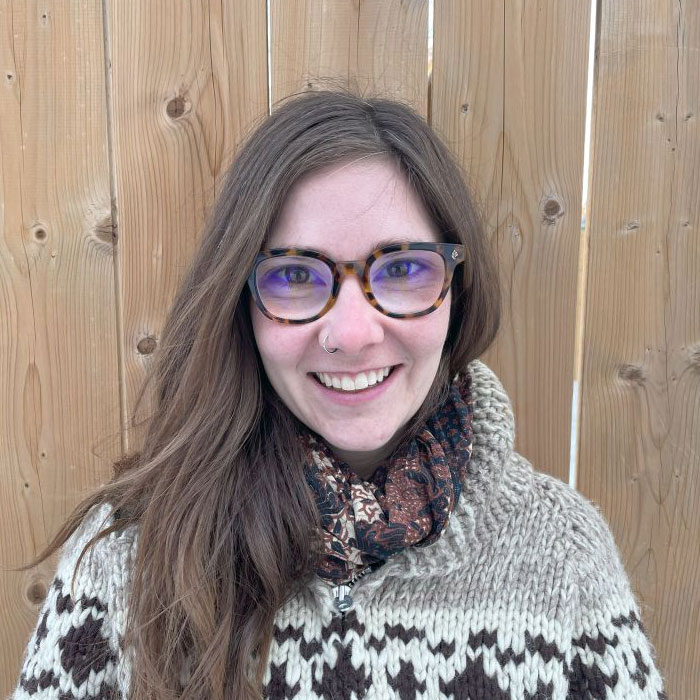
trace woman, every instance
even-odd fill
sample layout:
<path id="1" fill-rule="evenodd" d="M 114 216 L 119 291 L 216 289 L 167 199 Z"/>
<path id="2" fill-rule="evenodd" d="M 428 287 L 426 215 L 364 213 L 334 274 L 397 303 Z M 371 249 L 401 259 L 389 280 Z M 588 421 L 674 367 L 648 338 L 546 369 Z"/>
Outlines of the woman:
<path id="1" fill-rule="evenodd" d="M 663 698 L 662 682 L 611 533 L 595 506 L 557 480 L 537 472 L 513 450 L 514 424 L 510 403 L 494 373 L 476 358 L 493 342 L 500 318 L 497 276 L 481 224 L 457 166 L 443 144 L 420 117 L 402 104 L 316 91 L 286 102 L 254 132 L 233 163 L 194 261 L 172 307 L 153 367 L 157 404 L 142 451 L 118 463 L 115 478 L 80 505 L 41 558 L 65 543 L 62 558 L 29 646 L 15 697 L 107 697 L 112 688 L 126 698 Z"/>

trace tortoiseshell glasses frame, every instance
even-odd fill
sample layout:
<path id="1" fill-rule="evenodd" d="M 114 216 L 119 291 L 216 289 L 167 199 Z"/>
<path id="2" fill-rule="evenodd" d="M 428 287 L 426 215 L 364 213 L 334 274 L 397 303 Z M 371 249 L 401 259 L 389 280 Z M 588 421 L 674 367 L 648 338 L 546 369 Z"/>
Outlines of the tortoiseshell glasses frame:
<path id="1" fill-rule="evenodd" d="M 332 308 L 338 296 L 342 280 L 348 276 L 356 276 L 360 282 L 363 292 L 369 303 L 381 313 L 392 318 L 415 318 L 431 313 L 441 305 L 449 290 L 455 269 L 465 260 L 465 245 L 450 243 L 413 242 L 388 245 L 374 250 L 365 260 L 347 261 L 335 261 L 322 253 L 314 250 L 297 248 L 279 248 L 261 251 L 256 258 L 247 282 L 254 301 L 262 313 L 269 318 L 280 323 L 293 325 L 313 322 L 320 318 Z M 284 256 L 304 257 L 321 261 L 331 269 L 333 281 L 328 300 L 321 310 L 311 317 L 299 319 L 291 319 L 274 315 L 266 309 L 261 299 L 256 282 L 257 267 L 266 259 Z M 436 252 L 442 257 L 445 270 L 442 288 L 436 300 L 428 307 L 420 311 L 409 313 L 398 313 L 387 311 L 378 301 L 372 291 L 370 281 L 370 267 L 385 254 L 410 250 L 418 250 Z"/>

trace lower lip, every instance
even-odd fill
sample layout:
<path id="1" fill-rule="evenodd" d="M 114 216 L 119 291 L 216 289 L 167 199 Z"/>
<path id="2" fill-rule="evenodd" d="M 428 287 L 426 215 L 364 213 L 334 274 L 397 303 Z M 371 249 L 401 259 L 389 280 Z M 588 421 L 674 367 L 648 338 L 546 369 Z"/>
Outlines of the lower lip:
<path id="1" fill-rule="evenodd" d="M 327 387 L 319 382 L 313 375 L 309 376 L 310 380 L 317 388 L 324 398 L 337 404 L 350 406 L 360 404 L 377 398 L 387 391 L 394 382 L 397 374 L 400 373 L 401 367 L 397 365 L 384 380 L 366 389 L 350 392 L 345 392 Z"/>

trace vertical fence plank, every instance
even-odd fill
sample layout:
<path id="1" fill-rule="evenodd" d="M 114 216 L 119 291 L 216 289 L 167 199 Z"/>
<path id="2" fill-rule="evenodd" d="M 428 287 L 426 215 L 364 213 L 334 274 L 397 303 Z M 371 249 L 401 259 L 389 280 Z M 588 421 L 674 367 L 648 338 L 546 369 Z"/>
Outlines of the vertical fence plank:
<path id="1" fill-rule="evenodd" d="M 696 3 L 605 1 L 601 7 L 591 199 L 590 252 L 582 396 L 582 426 L 579 489 L 602 506 L 614 530 L 635 589 L 643 600 L 642 617 L 657 648 L 660 668 L 667 678 L 669 697 L 696 697 L 700 681 L 697 583 L 700 578 L 700 289 L 700 133 L 698 113 L 700 92 L 700 16 Z"/>
<path id="2" fill-rule="evenodd" d="M 348 88 L 370 95 L 380 95 L 406 101 L 425 116 L 427 107 L 428 69 L 428 0 L 370 0 L 341 3 L 331 0 L 271 0 L 272 98 L 273 103 L 293 93 L 316 88 Z"/>
<path id="3" fill-rule="evenodd" d="M 0 101 L 0 392 L 4 399 L 0 407 L 0 507 L 4 516 L 0 537 L 0 617 L 3 621 L 3 640 L 0 646 L 0 696 L 7 697 L 18 677 L 21 658 L 53 574 L 56 556 L 29 572 L 12 572 L 5 569 L 26 563 L 51 539 L 65 516 L 92 487 L 109 475 L 109 462 L 116 454 L 100 450 L 100 440 L 119 431 L 119 396 L 114 308 L 113 248 L 105 99 L 102 13 L 101 2 L 52 3 L 0 1 L 0 59 L 2 67 Z"/>
<path id="4" fill-rule="evenodd" d="M 503 294 L 503 325 L 494 345 L 483 358 L 500 376 L 513 401 L 517 426 L 515 447 L 540 469 L 568 481 L 573 370 L 585 115 L 588 3 L 552 0 L 537 3 L 482 0 L 441 0 L 435 3 L 431 122 L 458 155 L 478 196 L 500 269 Z"/>
<path id="5" fill-rule="evenodd" d="M 161 1 L 145 3 L 109 3 L 116 183 L 119 209 L 120 303 L 124 320 L 124 368 L 127 411 L 131 412 L 148 363 L 183 272 L 196 249 L 204 218 L 215 197 L 219 179 L 243 136 L 268 112 L 266 3 L 255 0 L 227 3 L 198 3 Z"/>

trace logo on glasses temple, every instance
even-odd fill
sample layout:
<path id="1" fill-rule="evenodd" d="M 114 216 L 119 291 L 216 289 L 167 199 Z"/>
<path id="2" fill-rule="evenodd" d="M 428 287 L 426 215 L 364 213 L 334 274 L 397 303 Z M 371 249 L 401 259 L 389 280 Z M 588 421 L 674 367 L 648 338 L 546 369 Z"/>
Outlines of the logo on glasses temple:
<path id="1" fill-rule="evenodd" d="M 455 249 L 453 249 L 451 256 L 453 260 L 460 256 L 457 250 Z"/>

